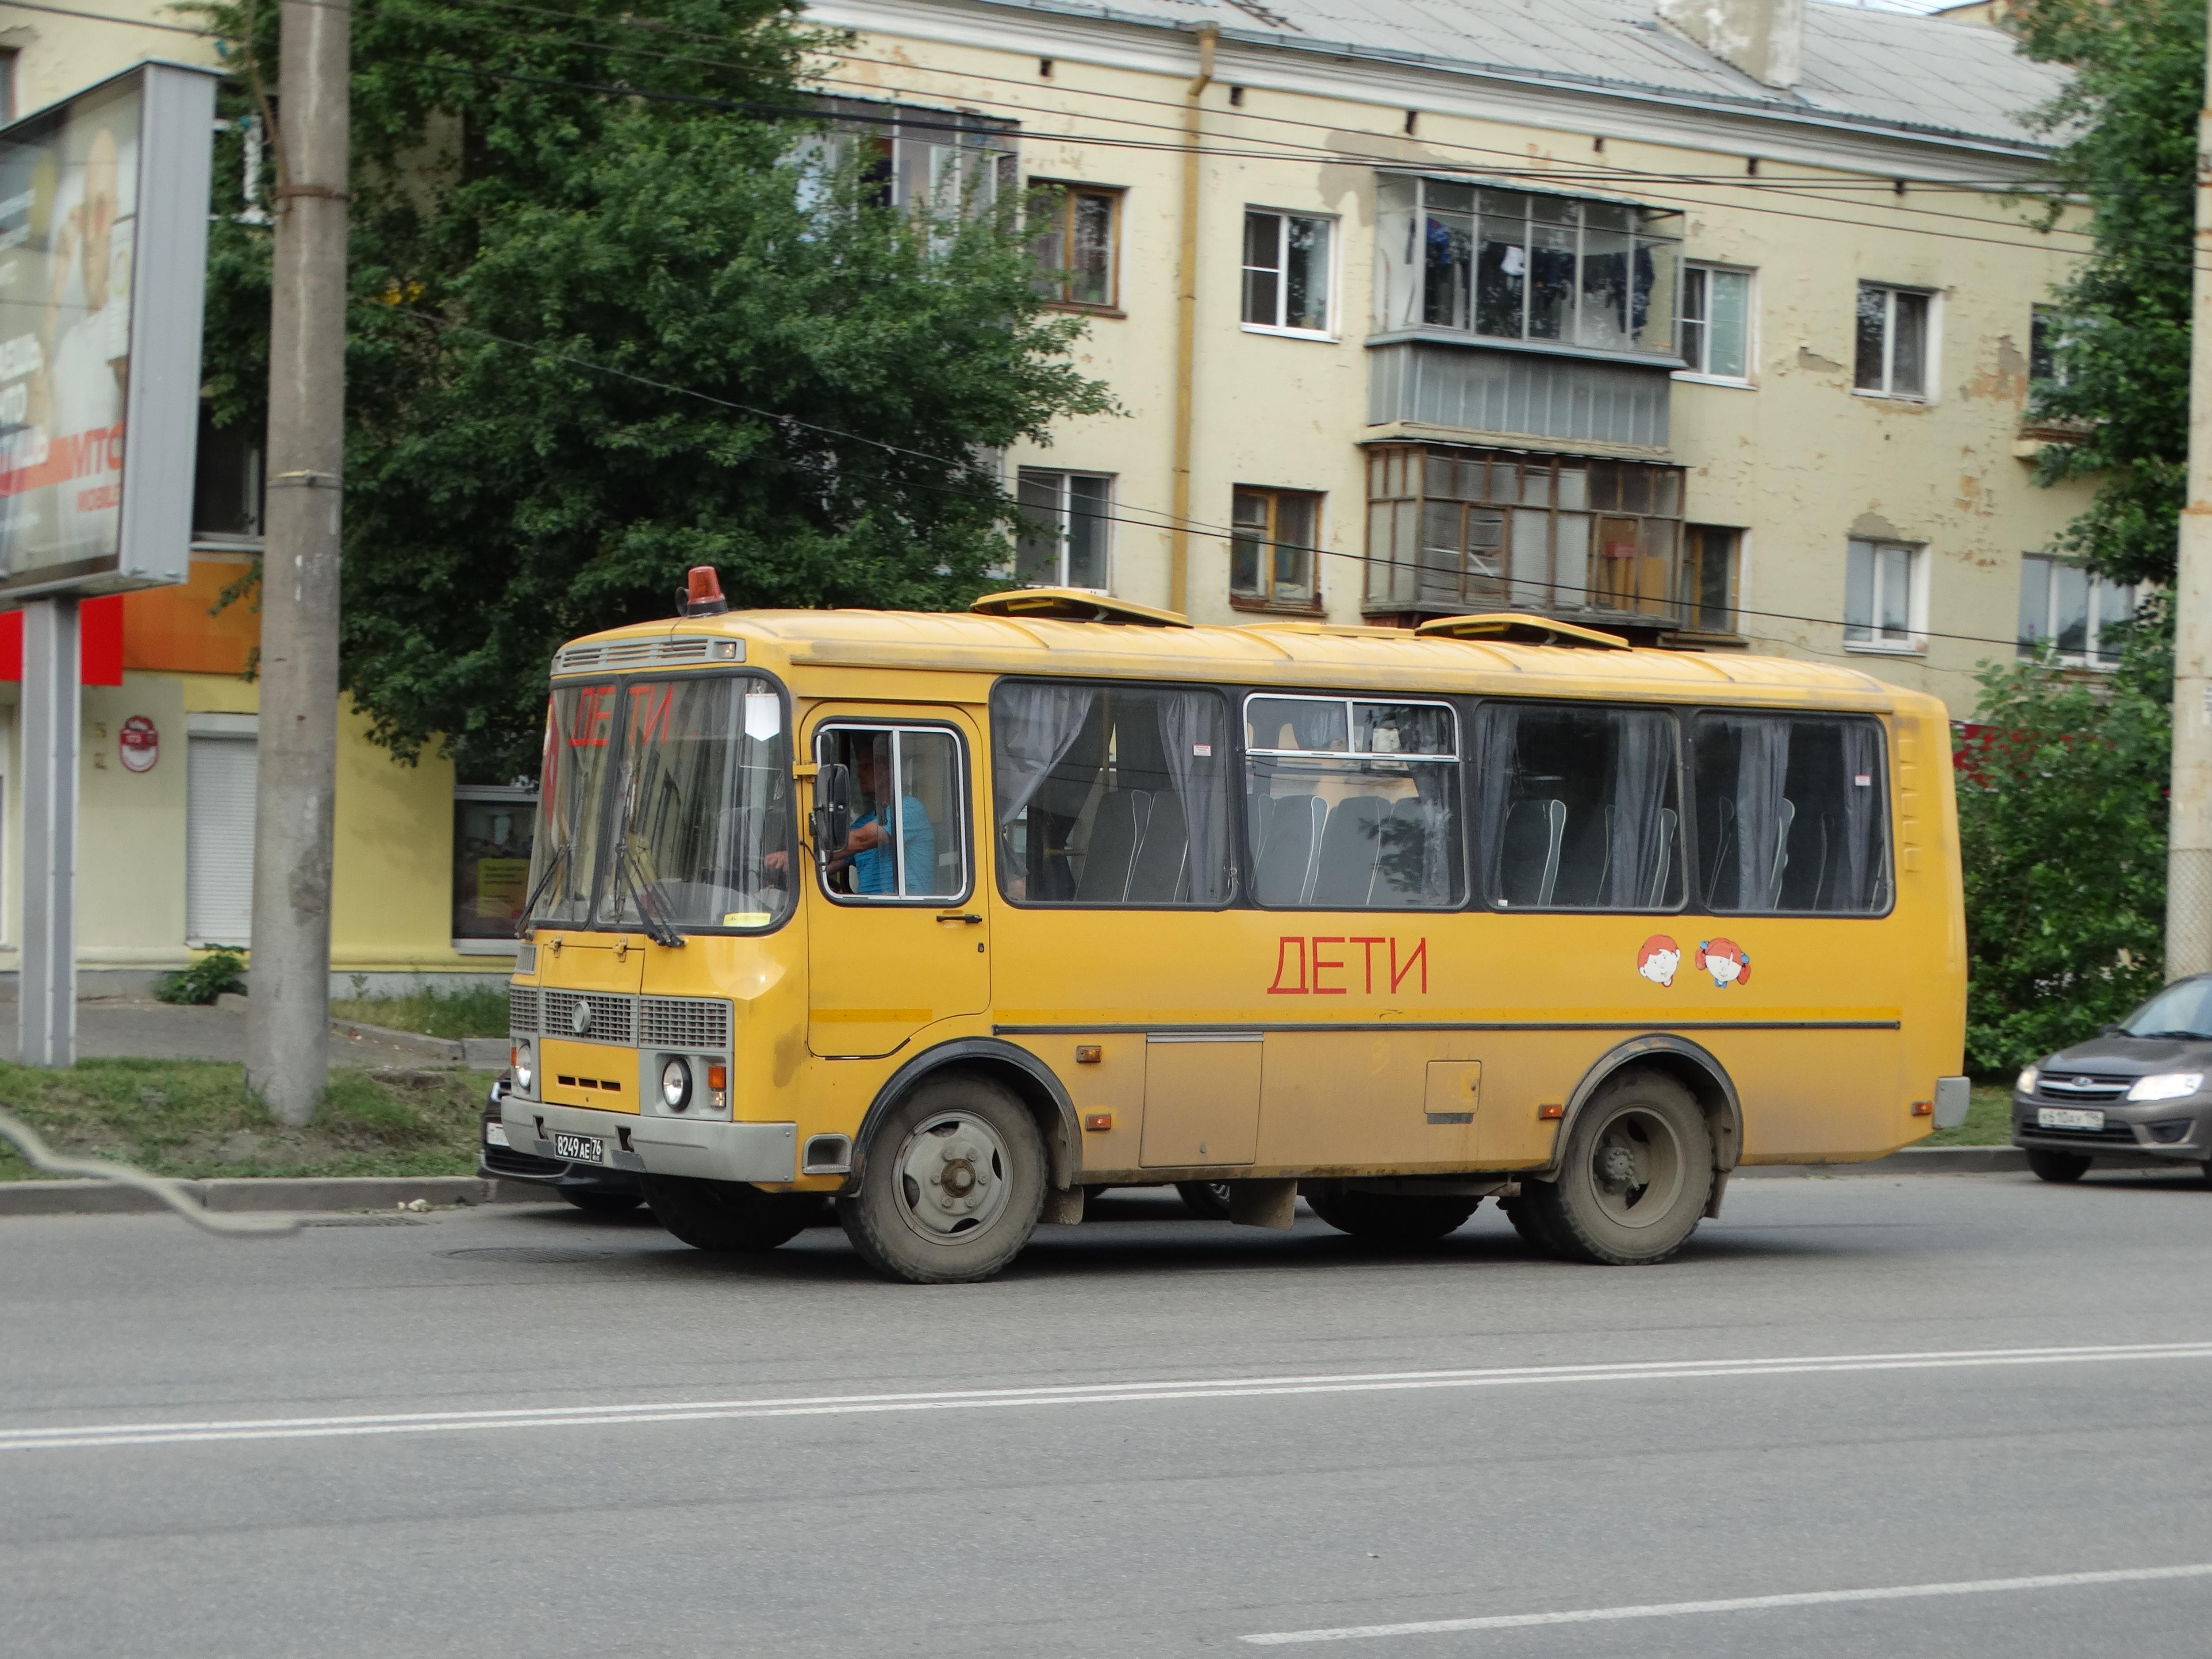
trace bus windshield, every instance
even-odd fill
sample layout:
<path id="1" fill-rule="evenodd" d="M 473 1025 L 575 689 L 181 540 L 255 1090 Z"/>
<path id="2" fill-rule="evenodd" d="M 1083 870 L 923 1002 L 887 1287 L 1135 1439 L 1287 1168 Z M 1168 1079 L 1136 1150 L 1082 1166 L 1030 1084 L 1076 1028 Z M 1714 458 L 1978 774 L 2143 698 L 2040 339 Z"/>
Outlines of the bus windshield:
<path id="1" fill-rule="evenodd" d="M 550 700 L 541 787 L 540 832 L 533 853 L 532 922 L 622 927 L 744 928 L 772 927 L 787 915 L 792 901 L 791 765 L 781 702 L 767 682 L 748 675 L 559 686 Z"/>

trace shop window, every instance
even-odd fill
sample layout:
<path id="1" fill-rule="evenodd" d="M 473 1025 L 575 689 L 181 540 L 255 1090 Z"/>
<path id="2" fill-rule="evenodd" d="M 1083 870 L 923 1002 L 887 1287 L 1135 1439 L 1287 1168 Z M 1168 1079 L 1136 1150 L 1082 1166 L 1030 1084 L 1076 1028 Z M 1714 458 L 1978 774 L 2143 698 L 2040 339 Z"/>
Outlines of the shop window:
<path id="1" fill-rule="evenodd" d="M 1121 191 L 1085 186 L 1051 185 L 1054 193 L 1043 210 L 1033 245 L 1042 291 L 1062 304 L 1109 311 L 1118 307 L 1118 240 Z"/>
<path id="2" fill-rule="evenodd" d="M 1707 526 L 1691 526 L 1686 530 L 1683 580 L 1685 627 L 1698 632 L 1729 633 L 1735 628 L 1734 601 L 1741 532 L 1736 529 Z"/>
<path id="3" fill-rule="evenodd" d="M 1068 586 L 1104 592 L 1109 589 L 1113 478 L 1109 475 L 1022 468 L 1018 478 L 1018 501 L 1023 516 L 1017 539 L 1014 575 L 1018 581 L 1031 586 Z"/>
<path id="4" fill-rule="evenodd" d="M 1870 719 L 1706 714 L 1696 721 L 1693 737 L 1697 839 L 1700 884 L 1707 907 L 1715 913 L 1877 914 L 1888 907 L 1887 798 L 1881 730 Z"/>
<path id="5" fill-rule="evenodd" d="M 1505 608 L 1647 617 L 1663 626 L 1679 626 L 1684 472 L 1680 467 L 1610 459 L 1429 446 L 1382 445 L 1369 449 L 1369 518 L 1366 611 L 1370 614 L 1452 614 Z"/>
<path id="6" fill-rule="evenodd" d="M 537 791 L 526 788 L 461 786 L 454 795 L 452 938 L 459 947 L 472 942 L 489 942 L 502 949 L 512 949 L 527 894 L 536 818 Z"/>
<path id="7" fill-rule="evenodd" d="M 1334 219 L 1248 208 L 1245 217 L 1242 319 L 1248 327 L 1326 337 L 1331 327 L 1331 285 Z"/>
<path id="8" fill-rule="evenodd" d="M 1659 710 L 1498 702 L 1485 706 L 1479 752 L 1486 891 L 1490 903 L 1499 908 L 1662 910 L 1680 908 L 1684 890 L 1674 717 Z"/>
<path id="9" fill-rule="evenodd" d="M 1317 561 L 1322 496 L 1305 492 L 1239 486 L 1233 494 L 1231 558 L 1231 601 L 1241 605 L 1309 610 L 1319 608 Z"/>

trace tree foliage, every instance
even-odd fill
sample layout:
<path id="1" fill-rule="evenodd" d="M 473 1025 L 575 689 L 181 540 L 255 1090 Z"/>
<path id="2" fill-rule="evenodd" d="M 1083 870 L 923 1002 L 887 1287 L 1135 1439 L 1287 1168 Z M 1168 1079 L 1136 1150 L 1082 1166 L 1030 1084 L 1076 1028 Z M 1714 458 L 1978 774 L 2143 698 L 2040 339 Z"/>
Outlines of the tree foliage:
<path id="1" fill-rule="evenodd" d="M 1984 668 L 1978 722 L 1958 753 L 1956 769 L 1970 965 L 1967 1063 L 1978 1074 L 2021 1066 L 2090 1035 L 2162 986 L 2172 666 L 2171 621 L 2157 604 L 2130 631 L 2117 672 L 2094 680 L 2051 659 Z"/>
<path id="2" fill-rule="evenodd" d="M 2087 198 L 2094 246 L 2076 275 L 2056 295 L 2057 377 L 2034 386 L 2034 415 L 2074 429 L 2073 441 L 2046 447 L 2037 465 L 2039 483 L 2094 477 L 2099 486 L 2093 505 L 2062 534 L 2058 548 L 2123 580 L 2171 581 L 2185 468 L 2197 120 L 2203 94 L 2206 12 L 2199 0 L 2027 0 L 2014 16 L 2026 53 L 2071 68 L 2069 87 L 2036 116 L 2040 127 L 2062 141 L 2054 161 L 2057 185 Z"/>
<path id="3" fill-rule="evenodd" d="M 358 0 L 355 8 L 354 156 L 343 678 L 385 743 L 408 757 L 442 740 L 466 775 L 499 777 L 532 768 L 550 652 L 573 634 L 668 614 L 687 566 L 715 564 L 733 605 L 954 606 L 986 587 L 1014 507 L 983 451 L 1044 435 L 1054 417 L 1111 406 L 1066 356 L 1080 325 L 1045 307 L 1013 200 L 979 211 L 893 211 L 853 145 L 841 167 L 810 145 L 798 79 L 809 37 L 774 0 L 667 0 L 647 28 L 608 0 L 565 0 L 565 14 L 426 0 Z M 208 355 L 219 421 L 264 421 L 269 230 L 229 216 L 218 220 L 211 264 Z M 253 109 L 252 72 L 276 59 L 271 24 L 234 7 L 210 12 L 239 45 L 238 113 Z"/>

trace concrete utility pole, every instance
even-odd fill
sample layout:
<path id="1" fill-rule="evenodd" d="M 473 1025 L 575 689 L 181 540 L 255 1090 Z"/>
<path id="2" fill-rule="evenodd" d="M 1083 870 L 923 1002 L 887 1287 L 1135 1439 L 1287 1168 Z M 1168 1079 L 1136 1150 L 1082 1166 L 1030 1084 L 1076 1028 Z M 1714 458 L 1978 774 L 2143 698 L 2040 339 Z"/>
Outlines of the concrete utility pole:
<path id="1" fill-rule="evenodd" d="M 327 1085 L 330 928 L 336 757 L 349 122 L 349 8 L 333 0 L 284 0 L 282 8 L 269 429 L 262 597 L 261 684 L 246 1083 L 282 1122 L 310 1122 Z"/>

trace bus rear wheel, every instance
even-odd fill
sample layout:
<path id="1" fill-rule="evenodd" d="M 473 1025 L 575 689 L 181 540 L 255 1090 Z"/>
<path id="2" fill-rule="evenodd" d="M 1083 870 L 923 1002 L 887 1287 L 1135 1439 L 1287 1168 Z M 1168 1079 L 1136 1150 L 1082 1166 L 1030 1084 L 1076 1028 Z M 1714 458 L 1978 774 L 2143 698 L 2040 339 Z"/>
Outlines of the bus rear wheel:
<path id="1" fill-rule="evenodd" d="M 700 1249 L 715 1252 L 763 1251 L 778 1247 L 802 1231 L 820 1209 L 820 1198 L 815 1194 L 771 1194 L 745 1183 L 650 1175 L 641 1177 L 644 1197 L 656 1220 L 678 1240 Z"/>
<path id="2" fill-rule="evenodd" d="M 878 1121 L 865 1149 L 858 1188 L 837 1199 L 838 1217 L 854 1246 L 872 1267 L 887 1278 L 913 1284 L 971 1283 L 999 1273 L 1025 1245 L 1038 1223 L 1047 1185 L 1044 1146 L 1036 1124 L 1024 1105 L 1006 1089 L 983 1078 L 955 1076 L 927 1080 Z"/>
<path id="3" fill-rule="evenodd" d="M 1189 1181 L 1175 1183 L 1176 1191 L 1188 1211 L 1198 1218 L 1224 1221 L 1229 1218 L 1231 1192 L 1230 1182 Z"/>
<path id="4" fill-rule="evenodd" d="M 1338 1231 L 1364 1240 L 1396 1244 L 1427 1243 L 1437 1241 L 1457 1231 L 1474 1213 L 1480 1198 L 1442 1195 L 1396 1195 L 1340 1191 L 1305 1194 L 1309 1206 L 1322 1221 Z"/>
<path id="5" fill-rule="evenodd" d="M 1715 1172 L 1711 1142 L 1702 1111 L 1684 1085 L 1658 1073 L 1635 1070 L 1609 1079 L 1581 1111 L 1571 1129 L 1557 1181 L 1525 1182 L 1522 1199 L 1543 1248 L 1570 1260 L 1608 1265 L 1650 1265 L 1675 1255 L 1692 1233 L 1710 1199 Z"/>

